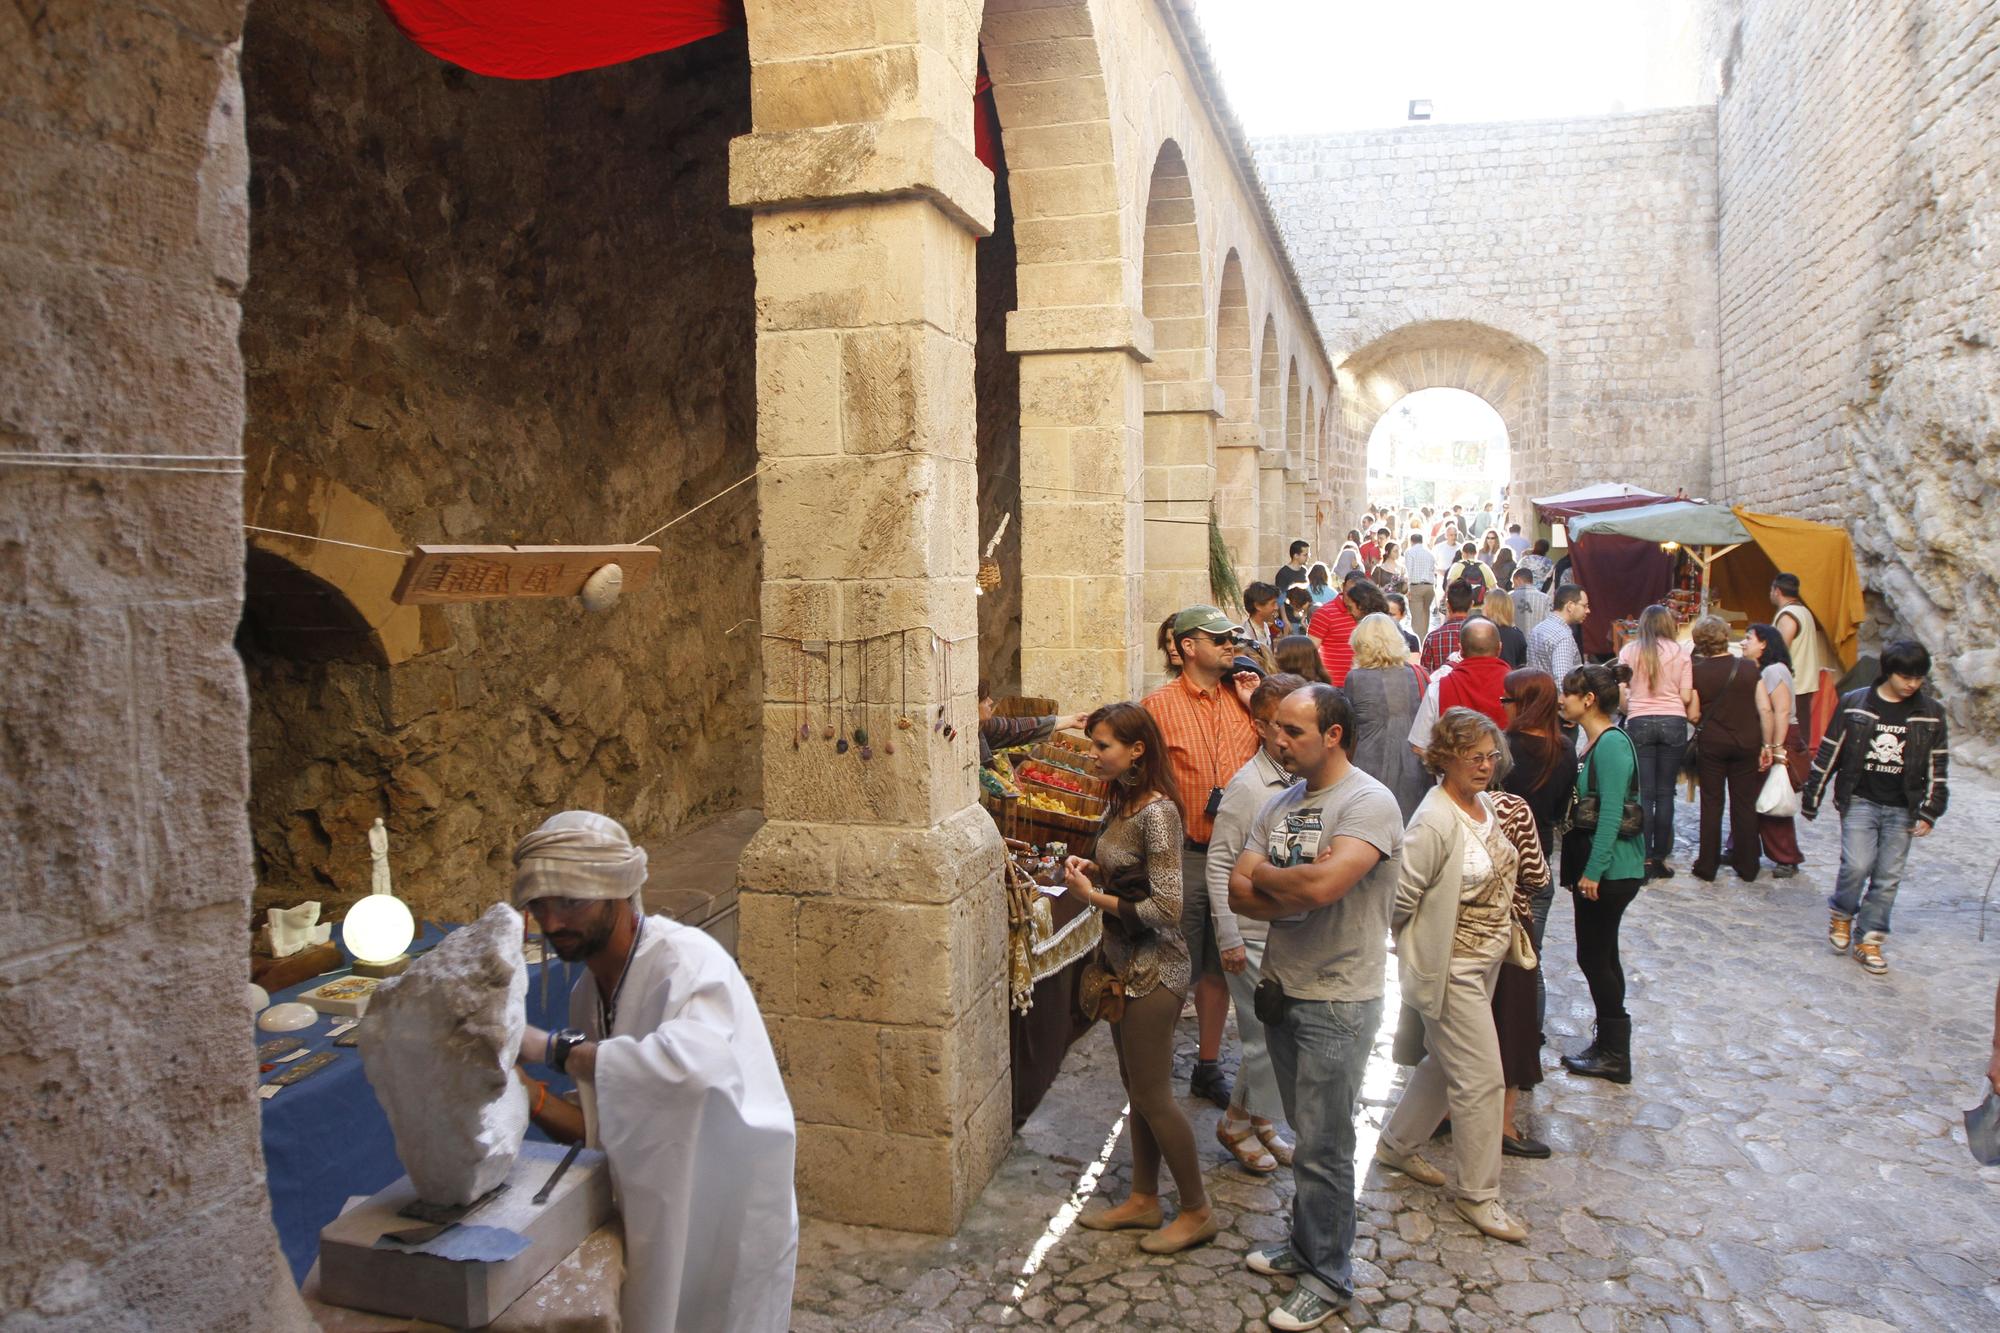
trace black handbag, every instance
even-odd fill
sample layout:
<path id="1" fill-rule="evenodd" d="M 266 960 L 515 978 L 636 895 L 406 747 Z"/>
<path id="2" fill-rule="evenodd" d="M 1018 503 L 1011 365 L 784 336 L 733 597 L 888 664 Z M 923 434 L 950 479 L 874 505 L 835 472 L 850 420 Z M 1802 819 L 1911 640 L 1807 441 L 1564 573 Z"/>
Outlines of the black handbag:
<path id="1" fill-rule="evenodd" d="M 1585 782 L 1572 790 L 1571 802 L 1560 832 L 1593 833 L 1599 824 L 1601 800 L 1593 791 L 1587 794 L 1581 788 L 1589 786 L 1587 776 Z M 1644 822 L 1644 811 L 1638 799 L 1628 795 L 1622 809 L 1618 829 L 1619 837 L 1633 837 L 1640 835 Z M 1592 755 L 1586 755 L 1581 767 L 1586 776 L 1596 747 L 1592 746 Z"/>

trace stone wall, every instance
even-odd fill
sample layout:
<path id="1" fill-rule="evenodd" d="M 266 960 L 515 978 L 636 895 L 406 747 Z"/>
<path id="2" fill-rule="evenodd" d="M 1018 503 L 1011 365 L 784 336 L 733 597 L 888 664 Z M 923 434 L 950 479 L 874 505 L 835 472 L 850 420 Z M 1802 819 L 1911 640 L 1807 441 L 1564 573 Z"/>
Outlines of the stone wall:
<path id="1" fill-rule="evenodd" d="M 1899 0 L 1868 6 L 1830 6 L 1814 0 L 1725 0 L 1715 6 L 1710 49 L 1719 97 L 1723 434 L 1714 464 L 1716 491 L 1733 502 L 1848 525 L 1870 596 L 1869 640 L 1911 633 L 1932 648 L 1955 721 L 1987 740 L 1953 739 L 1961 755 L 1991 764 L 2000 721 L 2000 573 L 1988 510 L 1999 477 L 2000 283 L 1995 283 L 1996 163 L 2000 153 L 2000 10 L 1991 0 Z"/>
<path id="2" fill-rule="evenodd" d="M 9 1100 L 0 1131 L 0 1319 L 9 1329 L 297 1329 L 309 1326 L 283 1271 L 265 1197 L 243 984 L 242 914 L 249 890 L 243 682 L 231 645 L 244 567 L 237 476 L 244 403 L 236 336 L 247 257 L 243 115 L 235 52 L 242 0 L 160 0 L 146 5 L 12 6 L 0 11 L 0 439 L 7 450 L 212 456 L 219 473 L 0 467 L 0 652 L 10 687 L 0 737 L 0 1068 Z"/>
<path id="3" fill-rule="evenodd" d="M 1353 409 L 1353 366 L 1384 352 L 1451 358 L 1470 368 L 1503 346 L 1519 377 L 1546 358 L 1545 430 L 1516 456 L 1515 494 L 1543 493 L 1612 478 L 1698 494 L 1710 487 L 1707 461 L 1717 430 L 1715 121 L 1708 107 L 1565 121 L 1422 126 L 1328 136 L 1265 139 L 1255 145 L 1260 169 L 1315 317 L 1341 372 L 1350 428 L 1333 463 L 1356 510 L 1367 428 L 1391 401 Z M 1437 383 L 1473 388 L 1436 369 L 1397 380 L 1403 392 Z"/>
<path id="4" fill-rule="evenodd" d="M 439 62 L 404 39 L 367 0 L 252 7 L 243 52 L 251 158 L 251 259 L 242 338 L 248 381 L 249 511 L 285 528 L 301 475 L 345 489 L 379 514 L 392 543 L 326 527 L 324 535 L 380 544 L 630 542 L 755 468 L 750 219 L 727 205 L 727 142 L 749 126 L 748 60 L 741 32 L 606 70 L 529 83 L 478 78 Z M 400 890 L 420 914 L 467 920 L 505 891 L 511 843 L 550 812 L 575 805 L 608 811 L 648 842 L 709 815 L 759 801 L 756 502 L 753 482 L 664 534 L 661 575 L 605 615 L 568 600 L 449 607 L 386 665 L 362 652 L 322 660 L 287 650 L 269 630 L 262 561 L 253 565 L 242 645 L 251 686 L 252 823 L 262 904 L 317 897 L 334 905 L 368 889 L 367 825 L 386 818 Z M 356 552 L 343 567 L 353 585 L 393 576 L 396 559 Z M 317 548 L 260 538 L 260 547 L 302 558 Z"/>

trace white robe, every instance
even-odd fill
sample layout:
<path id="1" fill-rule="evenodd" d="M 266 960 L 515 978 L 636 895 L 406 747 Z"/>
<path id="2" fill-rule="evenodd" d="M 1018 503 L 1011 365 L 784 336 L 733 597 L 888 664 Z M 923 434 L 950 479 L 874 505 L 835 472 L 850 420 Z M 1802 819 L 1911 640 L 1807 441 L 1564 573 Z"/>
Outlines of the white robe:
<path id="1" fill-rule="evenodd" d="M 586 969 L 571 991 L 571 1024 L 598 1041 L 594 1083 L 579 1083 L 589 1145 L 606 1151 L 624 1228 L 627 1273 L 621 1302 L 624 1327 L 632 1333 L 745 1333 L 789 1328 L 798 1238 L 794 1185 L 795 1121 L 768 1036 L 750 989 L 726 951 L 704 932 L 655 915 L 644 920 L 608 1040 L 601 1031 L 599 995 L 593 976 Z"/>

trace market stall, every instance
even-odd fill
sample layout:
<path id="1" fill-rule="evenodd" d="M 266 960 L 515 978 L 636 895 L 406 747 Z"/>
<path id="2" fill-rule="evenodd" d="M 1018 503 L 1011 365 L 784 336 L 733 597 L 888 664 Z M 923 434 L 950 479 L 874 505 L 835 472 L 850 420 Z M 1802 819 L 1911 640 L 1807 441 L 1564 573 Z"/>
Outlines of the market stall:
<path id="1" fill-rule="evenodd" d="M 1100 916 L 1071 895 L 1043 892 L 1063 884 L 1066 856 L 1092 857 L 1107 805 L 1105 784 L 1091 773 L 1082 737 L 1060 731 L 1047 741 L 997 752 L 994 765 L 980 770 L 981 799 L 1006 841 L 1009 929 L 1010 1057 L 1013 1079 L 1013 1123 L 1017 1129 L 1032 1113 L 1057 1076 L 1069 1046 L 1090 1027 L 1076 1006 L 1076 988 L 1083 964 L 1094 951 L 1102 933 Z M 1004 700 L 998 706 L 1003 714 L 1045 715 L 1056 711 L 1053 700 Z"/>
<path id="2" fill-rule="evenodd" d="M 1752 540 L 1749 532 L 1733 512 L 1725 507 L 1685 500 L 1672 501 L 1575 516 L 1567 526 L 1573 538 L 1618 536 L 1655 544 L 1669 557 L 1684 548 L 1699 567 L 1699 584 L 1694 614 L 1706 614 L 1710 598 L 1711 571 L 1716 561 Z"/>
<path id="3" fill-rule="evenodd" d="M 1659 543 L 1605 533 L 1587 541 L 1578 536 L 1575 524 L 1585 516 L 1652 505 L 1671 499 L 1659 493 L 1621 483 L 1607 483 L 1534 500 L 1543 522 L 1564 524 L 1573 579 L 1590 593 L 1591 611 L 1583 626 L 1583 651 L 1599 656 L 1613 652 L 1613 631 L 1617 621 L 1631 618 L 1670 588 L 1675 564 L 1675 554 L 1661 550 Z"/>

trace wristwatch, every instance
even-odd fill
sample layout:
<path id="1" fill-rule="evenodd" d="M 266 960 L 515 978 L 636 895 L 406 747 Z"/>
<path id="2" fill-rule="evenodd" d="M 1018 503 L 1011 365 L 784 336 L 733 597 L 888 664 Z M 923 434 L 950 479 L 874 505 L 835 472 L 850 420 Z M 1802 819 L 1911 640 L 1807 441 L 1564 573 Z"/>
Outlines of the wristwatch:
<path id="1" fill-rule="evenodd" d="M 551 1033 L 548 1042 L 548 1057 L 546 1063 L 559 1074 L 566 1073 L 566 1062 L 574 1048 L 588 1041 L 587 1035 L 580 1030 L 569 1028 Z"/>

